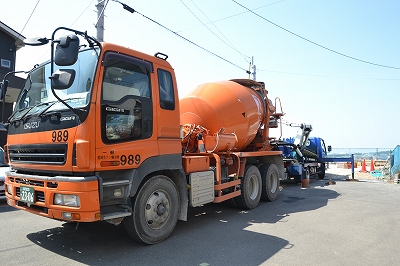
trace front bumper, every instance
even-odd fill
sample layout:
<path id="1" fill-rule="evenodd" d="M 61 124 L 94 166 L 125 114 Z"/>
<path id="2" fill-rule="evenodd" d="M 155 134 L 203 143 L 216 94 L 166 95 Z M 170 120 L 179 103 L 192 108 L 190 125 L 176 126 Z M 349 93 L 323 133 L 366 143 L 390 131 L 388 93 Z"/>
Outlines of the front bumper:
<path id="1" fill-rule="evenodd" d="M 20 174 L 13 171 L 8 171 L 5 176 L 5 194 L 8 205 L 23 210 L 45 217 L 59 220 L 83 222 L 91 222 L 100 220 L 100 205 L 98 184 L 98 180 L 96 176 L 44 176 Z M 62 194 L 77 195 L 80 199 L 80 206 L 76 207 L 57 205 L 54 204 L 54 194 Z M 33 188 L 34 192 L 33 203 L 28 203 L 21 200 L 20 190 L 21 186 L 26 187 Z"/>

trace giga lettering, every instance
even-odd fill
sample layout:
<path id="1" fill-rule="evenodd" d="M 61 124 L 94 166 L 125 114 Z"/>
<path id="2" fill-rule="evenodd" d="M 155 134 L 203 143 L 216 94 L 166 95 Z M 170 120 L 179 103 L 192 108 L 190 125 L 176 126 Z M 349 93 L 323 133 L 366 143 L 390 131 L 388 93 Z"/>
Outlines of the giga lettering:
<path id="1" fill-rule="evenodd" d="M 34 129 L 39 127 L 40 123 L 40 121 L 35 121 L 37 122 L 29 122 L 24 124 L 24 128 L 25 130 L 30 129 Z"/>
<path id="2" fill-rule="evenodd" d="M 66 121 L 75 120 L 75 116 L 69 116 L 67 117 L 62 117 L 61 116 L 60 121 Z"/>
<path id="3" fill-rule="evenodd" d="M 108 111 L 119 112 L 124 112 L 124 109 L 119 108 L 115 107 L 106 107 L 107 112 Z"/>

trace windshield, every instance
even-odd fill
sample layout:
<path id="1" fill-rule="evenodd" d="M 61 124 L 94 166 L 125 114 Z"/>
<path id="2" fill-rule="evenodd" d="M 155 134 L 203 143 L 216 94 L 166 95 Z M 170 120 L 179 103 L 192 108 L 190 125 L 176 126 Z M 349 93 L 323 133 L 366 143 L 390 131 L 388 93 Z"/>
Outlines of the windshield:
<path id="1" fill-rule="evenodd" d="M 34 69 L 29 73 L 24 86 L 16 102 L 13 114 L 10 118 L 10 121 L 14 121 L 22 118 L 23 117 L 40 114 L 52 111 L 67 109 L 67 107 L 62 103 L 58 101 L 51 91 L 51 81 L 49 78 L 51 75 L 51 65 L 49 61 L 47 63 Z M 80 52 L 76 63 L 71 66 L 60 68 L 61 69 L 74 69 L 76 74 L 75 75 L 74 81 L 68 89 L 62 90 L 55 90 L 55 93 L 69 105 L 73 108 L 81 108 L 87 106 L 89 103 L 94 74 L 98 58 L 98 49 L 88 49 Z M 54 71 L 57 71 L 57 65 L 55 65 Z"/>

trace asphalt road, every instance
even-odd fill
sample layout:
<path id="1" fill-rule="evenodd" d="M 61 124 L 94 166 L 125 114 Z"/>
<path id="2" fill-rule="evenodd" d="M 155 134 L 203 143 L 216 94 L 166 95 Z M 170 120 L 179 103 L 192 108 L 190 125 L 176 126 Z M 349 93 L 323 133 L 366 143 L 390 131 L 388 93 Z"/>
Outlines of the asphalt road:
<path id="1" fill-rule="evenodd" d="M 78 226 L 48 219 L 13 209 L 0 201 L 0 265 L 202 265 L 379 265 L 400 265 L 399 247 L 400 243 L 400 185 L 369 181 L 361 182 L 343 181 L 339 175 L 334 185 L 326 184 L 327 180 L 311 180 L 310 188 L 304 189 L 294 183 L 284 183 L 278 199 L 271 203 L 263 202 L 256 208 L 250 211 L 239 210 L 226 204 L 213 204 L 198 208 L 191 208 L 188 222 L 178 222 L 175 231 L 165 242 L 151 246 L 146 246 L 135 243 L 126 235 L 123 226 L 116 226 L 106 223 L 81 224 Z"/>

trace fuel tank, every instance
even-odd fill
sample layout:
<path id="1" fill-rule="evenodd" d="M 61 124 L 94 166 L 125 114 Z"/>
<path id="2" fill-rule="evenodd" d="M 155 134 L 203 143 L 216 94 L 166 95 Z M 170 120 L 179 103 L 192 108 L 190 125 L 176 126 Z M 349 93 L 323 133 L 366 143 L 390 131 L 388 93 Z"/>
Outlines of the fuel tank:
<path id="1" fill-rule="evenodd" d="M 181 125 L 198 125 L 209 130 L 210 135 L 218 135 L 219 133 L 235 135 L 236 139 L 235 151 L 240 151 L 253 141 L 266 115 L 266 103 L 263 98 L 262 93 L 253 88 L 252 84 L 260 84 L 250 80 L 234 80 L 229 81 L 221 81 L 202 84 L 180 100 L 180 117 Z"/>

